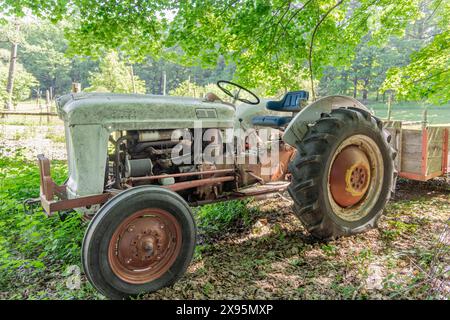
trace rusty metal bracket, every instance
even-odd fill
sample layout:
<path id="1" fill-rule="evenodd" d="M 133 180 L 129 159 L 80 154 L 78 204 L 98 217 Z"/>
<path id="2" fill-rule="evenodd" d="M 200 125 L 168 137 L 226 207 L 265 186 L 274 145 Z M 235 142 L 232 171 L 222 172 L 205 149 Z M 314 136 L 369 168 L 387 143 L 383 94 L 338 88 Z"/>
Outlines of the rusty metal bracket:
<path id="1" fill-rule="evenodd" d="M 97 195 L 86 196 L 73 199 L 67 199 L 66 185 L 59 186 L 52 180 L 50 172 L 50 161 L 42 154 L 37 156 L 40 173 L 40 199 L 41 205 L 46 213 L 49 216 L 58 211 L 90 206 L 92 205 L 105 203 L 112 195 L 111 193 L 95 194 Z"/>

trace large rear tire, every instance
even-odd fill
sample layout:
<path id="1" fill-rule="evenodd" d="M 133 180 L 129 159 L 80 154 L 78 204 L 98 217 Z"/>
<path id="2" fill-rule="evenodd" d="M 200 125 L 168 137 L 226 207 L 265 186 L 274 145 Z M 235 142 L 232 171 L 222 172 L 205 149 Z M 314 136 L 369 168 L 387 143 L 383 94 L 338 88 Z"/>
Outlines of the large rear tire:
<path id="1" fill-rule="evenodd" d="M 347 236 L 366 231 L 376 226 L 384 208 L 395 188 L 396 172 L 394 166 L 395 151 L 389 144 L 391 137 L 387 130 L 383 129 L 381 121 L 364 110 L 353 108 L 332 110 L 330 114 L 322 114 L 320 119 L 310 127 L 303 140 L 296 146 L 297 152 L 296 158 L 288 165 L 292 176 L 292 181 L 288 188 L 289 193 L 294 201 L 294 212 L 306 228 L 314 237 L 324 240 L 333 239 L 342 236 Z"/>
<path id="2" fill-rule="evenodd" d="M 196 234 L 195 223 L 189 206 L 179 195 L 169 190 L 152 186 L 143 186 L 127 190 L 114 197 L 104 205 L 94 217 L 87 230 L 83 241 L 82 256 L 83 267 L 88 279 L 95 288 L 108 298 L 115 299 L 121 299 L 131 297 L 143 293 L 153 292 L 172 284 L 184 274 L 192 258 L 196 240 Z"/>

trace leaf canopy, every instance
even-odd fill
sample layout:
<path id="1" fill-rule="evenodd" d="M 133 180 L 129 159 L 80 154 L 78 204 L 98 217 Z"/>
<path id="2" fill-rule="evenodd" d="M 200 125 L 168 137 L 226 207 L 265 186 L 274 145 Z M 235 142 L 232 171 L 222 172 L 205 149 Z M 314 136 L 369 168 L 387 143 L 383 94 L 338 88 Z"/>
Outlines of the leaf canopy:
<path id="1" fill-rule="evenodd" d="M 69 18 L 73 27 L 66 29 L 66 36 L 69 40 L 71 53 L 98 57 L 113 49 L 125 53 L 130 61 L 142 61 L 147 55 L 157 59 L 162 57 L 187 65 L 214 66 L 222 56 L 228 64 L 232 60 L 236 65 L 235 79 L 247 86 L 263 88 L 268 95 L 294 88 L 306 79 L 320 79 L 326 67 L 331 65 L 335 67 L 349 65 L 355 56 L 355 49 L 365 36 L 370 35 L 370 45 L 381 45 L 394 35 L 402 35 L 408 23 L 420 17 L 423 1 L 417 0 L 309 0 L 188 0 L 184 1 L 166 0 L 40 0 L 7 0 L 0 7 L 6 13 L 20 15 L 29 10 L 35 15 L 57 21 Z M 408 69 L 393 70 L 387 84 L 404 87 L 403 95 L 424 96 L 442 88 L 441 78 L 434 77 L 441 83 L 434 88 L 426 87 L 418 94 L 408 89 L 408 83 L 415 83 L 408 73 L 417 72 L 418 68 L 426 74 L 433 71 L 418 63 Z M 442 46 L 447 39 L 444 33 L 423 49 L 422 55 L 427 55 Z M 432 14 L 448 16 L 448 2 L 440 0 L 432 0 L 430 6 L 439 8 Z M 444 56 L 428 62 L 444 65 L 448 62 L 448 51 L 443 51 Z M 439 29 L 448 31 L 448 24 L 441 23 Z M 416 59 L 420 62 L 419 52 Z M 402 80 L 406 76 L 409 80 Z"/>

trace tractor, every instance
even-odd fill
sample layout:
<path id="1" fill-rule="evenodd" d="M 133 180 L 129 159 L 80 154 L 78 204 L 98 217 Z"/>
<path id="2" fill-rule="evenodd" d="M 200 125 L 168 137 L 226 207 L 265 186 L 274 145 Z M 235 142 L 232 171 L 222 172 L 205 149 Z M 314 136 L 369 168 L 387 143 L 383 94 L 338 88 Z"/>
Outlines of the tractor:
<path id="1" fill-rule="evenodd" d="M 196 226 L 191 208 L 210 203 L 253 197 L 259 199 L 287 190 L 293 201 L 293 211 L 311 235 L 322 240 L 357 234 L 375 227 L 394 189 L 397 172 L 394 163 L 396 152 L 390 143 L 391 135 L 363 104 L 352 98 L 343 96 L 329 96 L 310 103 L 308 91 L 287 92 L 280 101 L 260 99 L 255 93 L 233 82 L 222 80 L 216 84 L 231 100 L 226 102 L 213 93 L 207 93 L 203 99 L 154 95 L 98 93 L 71 93 L 57 99 L 58 115 L 64 122 L 68 161 L 68 177 L 64 185 L 58 185 L 51 179 L 49 158 L 38 154 L 41 181 L 40 202 L 46 214 L 78 212 L 90 220 L 82 245 L 82 261 L 85 274 L 94 287 L 108 298 L 121 299 L 159 290 L 176 282 L 190 265 L 196 243 Z"/>

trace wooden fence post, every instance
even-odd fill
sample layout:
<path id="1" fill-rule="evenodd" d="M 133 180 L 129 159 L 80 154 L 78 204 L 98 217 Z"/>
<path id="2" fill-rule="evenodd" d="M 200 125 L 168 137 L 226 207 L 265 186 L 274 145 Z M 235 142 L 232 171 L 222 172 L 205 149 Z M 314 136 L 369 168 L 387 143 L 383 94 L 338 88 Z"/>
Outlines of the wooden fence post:
<path id="1" fill-rule="evenodd" d="M 73 82 L 72 85 L 72 93 L 77 93 L 81 92 L 81 83 Z"/>
<path id="2" fill-rule="evenodd" d="M 135 95 L 136 92 L 136 88 L 134 74 L 133 65 L 130 65 L 130 73 L 132 85 L 132 90 Z"/>
<path id="3" fill-rule="evenodd" d="M 165 97 L 166 93 L 166 71 L 163 71 L 163 94 Z"/>
<path id="4" fill-rule="evenodd" d="M 51 103 L 50 98 L 50 94 L 49 90 L 46 90 L 46 109 L 48 114 L 50 113 L 50 105 Z M 47 124 L 49 124 L 50 120 L 49 114 L 48 116 L 47 114 Z"/>
<path id="5" fill-rule="evenodd" d="M 423 114 L 422 125 L 422 129 L 425 129 L 426 128 L 428 123 L 427 118 L 427 105 L 424 106 Z"/>
<path id="6" fill-rule="evenodd" d="M 388 103 L 387 120 L 389 121 L 391 120 L 392 104 L 392 93 L 389 93 L 388 98 L 388 100 L 387 105 Z"/>

